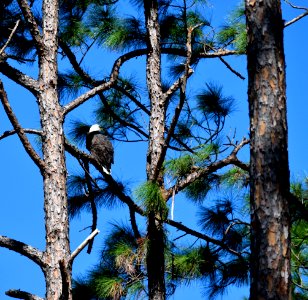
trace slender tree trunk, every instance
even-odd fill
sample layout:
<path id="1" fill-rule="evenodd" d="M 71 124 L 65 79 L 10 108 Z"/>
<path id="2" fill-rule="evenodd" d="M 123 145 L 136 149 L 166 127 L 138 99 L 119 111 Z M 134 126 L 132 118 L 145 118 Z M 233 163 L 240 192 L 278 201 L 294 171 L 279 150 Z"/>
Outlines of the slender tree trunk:
<path id="1" fill-rule="evenodd" d="M 164 142 L 165 114 L 165 99 L 161 85 L 161 63 L 160 40 L 160 30 L 158 20 L 158 2 L 155 0 L 145 0 L 144 3 L 146 27 L 147 29 L 147 46 L 149 50 L 147 57 L 146 76 L 151 104 L 151 109 L 149 131 L 149 143 L 147 157 L 147 177 L 149 181 L 157 182 L 160 186 L 163 184 L 159 172 L 158 162 L 163 151 Z M 165 262 L 164 257 L 165 241 L 163 221 L 159 221 L 159 213 L 154 211 L 149 213 L 148 218 L 147 233 L 148 243 L 146 260 L 147 264 L 149 300 L 165 300 Z"/>
<path id="2" fill-rule="evenodd" d="M 281 13 L 280 1 L 272 0 L 246 0 L 246 11 L 248 34 L 248 66 L 249 84 L 248 89 L 251 137 L 251 164 L 250 168 L 251 186 L 251 215 L 252 219 L 251 268 L 251 278 L 250 299 L 290 299 L 290 225 L 288 204 L 289 186 L 289 173 L 287 135 L 286 104 L 285 65 L 283 42 L 283 23 Z"/>
<path id="3" fill-rule="evenodd" d="M 54 0 L 44 0 L 43 5 L 43 27 L 42 52 L 39 58 L 39 79 L 41 90 L 38 100 L 39 104 L 42 130 L 43 132 L 43 155 L 47 168 L 46 172 L 43 174 L 44 186 L 44 203 L 46 234 L 46 241 L 45 260 L 47 266 L 45 270 L 46 282 L 46 299 L 50 300 L 63 299 L 71 299 L 71 268 L 68 262 L 70 257 L 69 236 L 69 231 L 67 207 L 66 176 L 63 127 L 63 114 L 58 100 L 57 81 L 57 56 L 58 8 L 58 1 Z"/>

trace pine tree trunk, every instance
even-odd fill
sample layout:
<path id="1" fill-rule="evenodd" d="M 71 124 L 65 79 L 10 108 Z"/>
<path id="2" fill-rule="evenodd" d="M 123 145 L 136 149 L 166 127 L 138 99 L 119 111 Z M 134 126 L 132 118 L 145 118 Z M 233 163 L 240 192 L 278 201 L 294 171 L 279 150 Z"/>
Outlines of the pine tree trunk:
<path id="1" fill-rule="evenodd" d="M 43 174 L 44 182 L 44 202 L 46 237 L 46 242 L 45 259 L 47 266 L 45 270 L 46 288 L 46 300 L 66 299 L 72 299 L 71 292 L 71 268 L 68 262 L 70 257 L 68 214 L 67 209 L 66 174 L 64 145 L 63 126 L 63 117 L 61 108 L 58 101 L 57 80 L 57 46 L 58 18 L 58 1 L 54 0 L 45 0 L 43 3 L 43 34 L 41 55 L 39 55 L 39 66 L 40 70 L 39 77 L 41 92 L 38 99 L 40 110 L 41 123 L 43 134 L 43 157 L 48 170 Z"/>
<path id="2" fill-rule="evenodd" d="M 251 137 L 251 164 L 250 168 L 251 186 L 251 215 L 252 219 L 251 268 L 251 278 L 250 299 L 290 299 L 290 225 L 288 204 L 289 186 L 290 188 L 289 177 L 286 108 L 285 64 L 283 42 L 283 23 L 281 13 L 280 1 L 272 0 L 246 0 L 246 11 L 248 34 L 248 68 L 249 84 L 248 89 Z"/>
<path id="3" fill-rule="evenodd" d="M 161 186 L 162 181 L 159 175 L 159 171 L 158 162 L 162 153 L 164 144 L 165 108 L 165 100 L 161 85 L 161 63 L 160 40 L 160 33 L 158 19 L 158 4 L 156 0 L 145 0 L 144 3 L 146 27 L 147 29 L 147 46 L 149 50 L 147 57 L 147 64 L 146 71 L 147 83 L 151 105 L 151 109 L 149 131 L 149 143 L 147 155 L 147 177 L 149 181 L 157 182 Z M 147 262 L 148 286 L 149 300 L 165 300 L 165 262 L 164 257 L 165 241 L 163 221 L 159 221 L 159 213 L 154 211 L 149 213 L 147 223 L 147 234 L 148 242 L 146 262 Z"/>

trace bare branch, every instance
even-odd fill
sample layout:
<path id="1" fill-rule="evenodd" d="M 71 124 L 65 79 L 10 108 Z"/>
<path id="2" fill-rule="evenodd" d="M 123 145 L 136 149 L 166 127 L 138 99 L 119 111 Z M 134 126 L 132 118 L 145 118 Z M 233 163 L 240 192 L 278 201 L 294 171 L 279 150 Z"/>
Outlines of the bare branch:
<path id="1" fill-rule="evenodd" d="M 95 229 L 81 244 L 77 247 L 75 251 L 71 253 L 70 260 L 71 263 L 75 258 L 86 246 L 99 232 L 99 230 L 97 229 Z"/>
<path id="2" fill-rule="evenodd" d="M 112 69 L 109 81 L 103 83 L 98 86 L 95 87 L 77 98 L 68 104 L 63 107 L 63 113 L 64 115 L 71 111 L 91 98 L 99 93 L 109 89 L 115 83 L 118 78 L 119 72 L 121 67 L 124 63 L 132 58 L 134 58 L 145 54 L 146 53 L 144 49 L 140 49 L 142 50 L 135 50 L 125 54 L 118 58 L 115 62 Z"/>
<path id="3" fill-rule="evenodd" d="M 28 300 L 45 300 L 42 298 L 37 296 L 24 291 L 18 290 L 14 290 L 12 289 L 5 292 L 6 295 L 11 297 L 14 298 Z"/>
<path id="4" fill-rule="evenodd" d="M 181 223 L 174 221 L 170 219 L 166 219 L 168 220 L 165 220 L 165 223 L 170 225 L 188 234 L 192 235 L 201 239 L 207 242 L 212 243 L 215 245 L 216 245 L 229 252 L 230 253 L 239 257 L 241 257 L 241 254 L 238 252 L 230 248 L 225 244 L 221 241 L 213 238 L 187 227 Z"/>
<path id="5" fill-rule="evenodd" d="M 286 27 L 298 21 L 304 17 L 308 15 L 308 10 L 307 8 L 306 12 L 305 12 L 291 20 L 287 22 L 285 22 L 284 27 Z"/>
<path id="6" fill-rule="evenodd" d="M 18 133 L 17 132 L 16 130 L 9 130 L 11 131 L 6 131 L 1 135 L 0 136 L 0 140 L 1 140 L 7 137 L 11 136 Z M 23 130 L 25 134 L 26 133 L 38 135 L 42 135 L 42 132 L 39 130 L 32 129 L 28 129 L 24 128 Z"/>
<path id="7" fill-rule="evenodd" d="M 45 264 L 43 257 L 44 253 L 37 249 L 33 247 L 16 240 L 3 236 L 0 235 L 0 247 L 3 247 L 18 253 L 28 258 L 34 262 L 38 265 L 44 270 Z"/>
<path id="8" fill-rule="evenodd" d="M 180 86 L 183 82 L 185 80 L 189 77 L 194 73 L 193 69 L 192 69 L 189 67 L 188 73 L 183 74 L 180 78 L 173 83 L 168 90 L 163 94 L 168 98 L 176 91 L 180 88 Z"/>
<path id="9" fill-rule="evenodd" d="M 46 171 L 45 163 L 44 162 L 39 156 L 34 149 L 28 139 L 23 129 L 17 119 L 8 101 L 6 92 L 5 92 L 2 81 L 0 79 L 0 99 L 4 108 L 5 111 L 12 125 L 17 133 L 20 140 L 25 150 L 31 158 L 39 168 L 42 174 Z"/>
<path id="10" fill-rule="evenodd" d="M 38 81 L 27 75 L 23 73 L 19 70 L 13 67 L 3 60 L 3 53 L 0 59 L 0 69 L 1 73 L 8 77 L 10 79 L 24 87 L 29 91 L 35 96 L 38 94 L 39 90 L 39 85 Z"/>
<path id="11" fill-rule="evenodd" d="M 88 200 L 89 198 L 92 214 L 92 232 L 94 232 L 96 230 L 97 226 L 97 222 L 98 218 L 97 209 L 94 196 L 93 188 L 91 183 L 93 180 L 90 175 L 89 162 L 86 160 L 84 160 L 83 163 L 85 170 L 85 175 L 86 183 L 88 191 Z M 89 241 L 88 246 L 87 253 L 90 254 L 93 246 L 94 238 Z"/>
<path id="12" fill-rule="evenodd" d="M 306 7 L 297 6 L 293 4 L 289 1 L 288 0 L 284 0 L 285 2 L 293 8 L 301 10 L 305 10 L 305 12 L 291 20 L 287 22 L 285 22 L 284 27 L 286 27 L 296 22 L 301 19 L 307 15 L 308 15 L 308 8 Z"/>
<path id="13" fill-rule="evenodd" d="M 144 105 L 133 96 L 127 91 L 122 87 L 116 84 L 112 87 L 116 90 L 120 91 L 122 93 L 133 102 L 135 103 L 137 107 L 138 107 L 148 115 L 150 115 L 150 110 Z"/>
<path id="14" fill-rule="evenodd" d="M 14 27 L 11 32 L 11 33 L 8 38 L 5 44 L 4 45 L 0 50 L 0 57 L 2 56 L 2 52 L 3 53 L 10 42 L 14 34 L 17 29 L 18 26 L 20 22 L 20 20 L 17 20 L 17 21 Z"/>
<path id="15" fill-rule="evenodd" d="M 27 0 L 18 0 L 18 3 L 25 19 L 27 21 L 31 35 L 35 43 L 34 43 L 36 48 L 38 52 L 38 54 L 42 53 L 43 49 L 43 47 L 42 38 L 37 24 L 35 19 L 33 15 L 30 7 L 28 4 Z"/>
<path id="16" fill-rule="evenodd" d="M 219 57 L 219 60 L 233 73 L 240 78 L 240 79 L 245 80 L 245 77 L 238 72 L 234 69 L 232 67 L 226 60 L 221 57 Z"/>

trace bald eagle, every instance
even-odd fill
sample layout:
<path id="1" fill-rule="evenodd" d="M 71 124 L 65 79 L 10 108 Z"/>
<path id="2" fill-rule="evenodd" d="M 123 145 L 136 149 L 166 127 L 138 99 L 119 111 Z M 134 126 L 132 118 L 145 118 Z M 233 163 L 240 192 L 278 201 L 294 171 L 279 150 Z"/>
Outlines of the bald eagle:
<path id="1" fill-rule="evenodd" d="M 108 138 L 104 135 L 102 134 L 100 126 L 97 124 L 93 124 L 90 128 L 86 138 L 86 147 L 90 152 L 92 155 L 102 167 L 103 167 L 104 172 L 110 175 L 111 168 L 111 164 L 115 163 L 114 162 L 114 150 L 112 145 Z"/>

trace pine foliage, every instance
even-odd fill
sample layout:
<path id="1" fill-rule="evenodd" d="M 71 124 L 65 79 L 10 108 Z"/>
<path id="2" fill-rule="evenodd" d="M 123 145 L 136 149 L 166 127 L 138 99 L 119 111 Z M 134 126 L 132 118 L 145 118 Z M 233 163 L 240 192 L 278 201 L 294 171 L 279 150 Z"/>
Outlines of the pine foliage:
<path id="1" fill-rule="evenodd" d="M 224 26 L 222 30 L 218 33 L 217 38 L 218 42 L 224 46 L 231 45 L 237 50 L 239 54 L 246 53 L 247 42 L 246 27 L 245 17 L 244 4 L 241 4 L 230 14 L 228 24 Z"/>
<path id="2" fill-rule="evenodd" d="M 136 189 L 135 193 L 136 197 L 138 200 L 142 205 L 147 213 L 153 213 L 158 214 L 164 219 L 167 217 L 168 213 L 168 208 L 164 199 L 161 193 L 161 191 L 157 183 L 151 182 L 152 181 L 148 181 L 143 184 Z"/>

